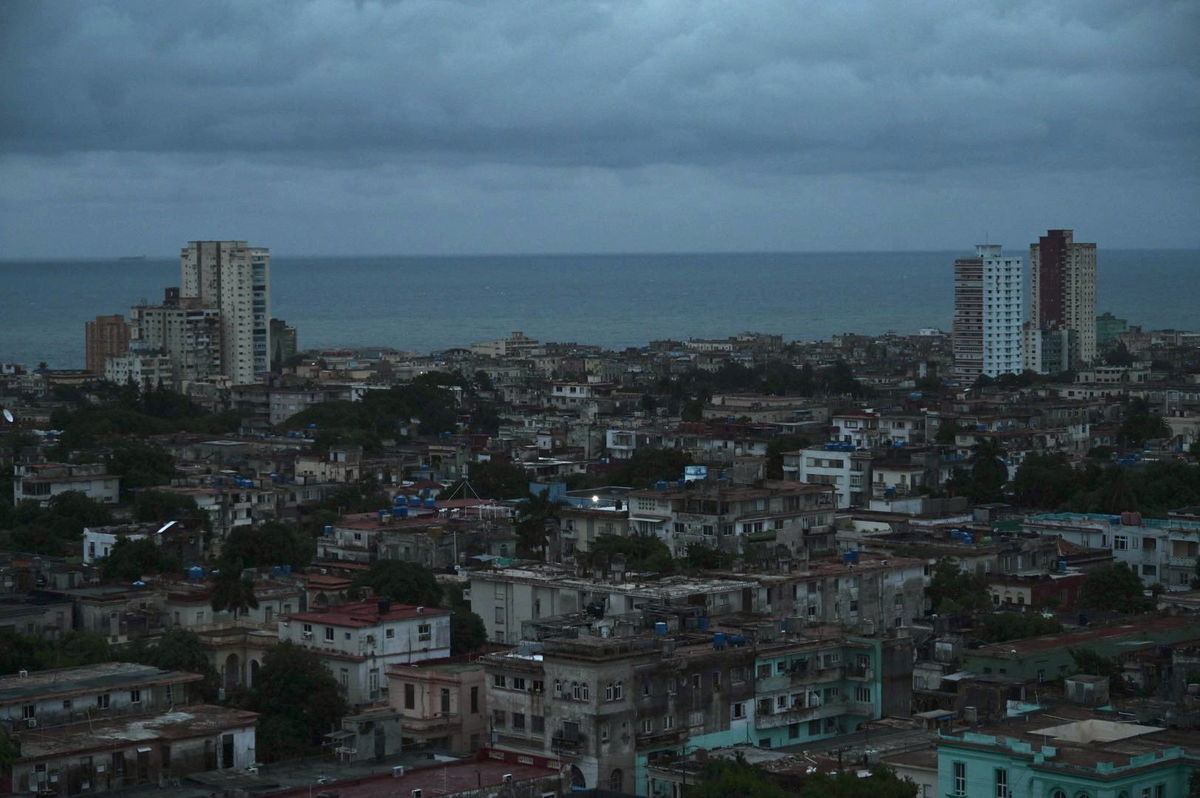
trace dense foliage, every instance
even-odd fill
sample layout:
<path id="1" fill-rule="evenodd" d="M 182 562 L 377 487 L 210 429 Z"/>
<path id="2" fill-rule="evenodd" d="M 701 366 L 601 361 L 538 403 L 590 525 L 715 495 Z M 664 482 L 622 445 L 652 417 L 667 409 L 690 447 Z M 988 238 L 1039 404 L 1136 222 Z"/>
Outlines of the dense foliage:
<path id="1" fill-rule="evenodd" d="M 446 387 L 458 382 L 459 378 L 439 373 L 429 373 L 417 377 L 412 383 L 383 390 L 368 391 L 360 401 L 335 401 L 318 404 L 286 420 L 282 425 L 285 430 L 316 429 L 316 449 L 326 450 L 333 445 L 358 444 L 368 451 L 379 451 L 384 440 L 404 437 L 413 428 L 425 436 L 457 431 L 457 416 L 455 397 Z"/>
<path id="2" fill-rule="evenodd" d="M 262 713 L 257 730 L 257 758 L 267 762 L 297 758 L 319 752 L 323 736 L 334 730 L 348 709 L 337 683 L 317 654 L 285 641 L 267 650 L 257 680 L 242 699 L 243 705 L 248 709 Z"/>
<path id="3" fill-rule="evenodd" d="M 1137 510 L 1150 517 L 1165 517 L 1168 511 L 1186 505 L 1200 503 L 1200 465 L 1173 460 L 1151 462 L 1135 467 L 1116 465 L 1103 466 L 1093 461 L 1080 468 L 1074 468 L 1066 458 L 1058 455 L 1031 455 L 1022 463 L 1012 483 L 1015 502 L 1021 506 L 1035 509 L 1111 513 Z"/>
<path id="4" fill-rule="evenodd" d="M 67 395 L 73 406 L 56 410 L 51 417 L 51 426 L 61 431 L 60 448 L 66 450 L 91 447 L 107 439 L 121 435 L 144 436 L 182 431 L 214 434 L 235 431 L 240 427 L 241 418 L 237 413 L 229 411 L 210 413 L 192 402 L 187 396 L 162 388 L 143 392 L 133 385 L 120 386 L 101 382 Z"/>
<path id="5" fill-rule="evenodd" d="M 601 534 L 593 542 L 589 555 L 591 563 L 605 567 L 610 567 L 616 557 L 623 556 L 628 570 L 662 573 L 673 573 L 677 565 L 665 543 L 658 538 L 648 535 L 621 536 L 609 534 Z"/>
<path id="6" fill-rule="evenodd" d="M 0 542 L 4 549 L 56 556 L 79 555 L 83 528 L 112 524 L 112 514 L 107 506 L 77 491 L 68 491 L 52 497 L 44 508 L 35 500 L 23 500 L 5 513 L 7 519 L 0 519 L 4 525 L 0 532 Z"/>
<path id="7" fill-rule="evenodd" d="M 1035 612 L 1028 613 L 1003 612 L 983 616 L 980 620 L 977 635 L 984 643 L 1000 642 L 1062 632 L 1062 625 L 1057 619 L 1045 617 Z"/>
<path id="8" fill-rule="evenodd" d="M 936 565 L 930 583 L 926 589 L 926 595 L 934 612 L 940 614 L 955 614 L 989 609 L 992 605 L 989 594 L 987 581 L 981 576 L 962 571 L 954 561 L 948 558 L 942 558 Z"/>
<path id="9" fill-rule="evenodd" d="M 432 571 L 420 565 L 396 560 L 380 560 L 371 564 L 369 570 L 355 579 L 353 588 L 370 587 L 375 596 L 383 596 L 403 604 L 439 607 L 443 600 L 443 591 Z"/>
<path id="10" fill-rule="evenodd" d="M 167 553 L 149 537 L 133 540 L 123 537 L 118 539 L 112 547 L 108 556 L 99 561 L 101 579 L 108 582 L 130 582 L 141 579 L 145 576 L 179 572 L 182 568 L 180 561 Z"/>
<path id="11" fill-rule="evenodd" d="M 1080 604 L 1086 608 L 1125 613 L 1145 612 L 1153 609 L 1155 605 L 1154 599 L 1145 595 L 1145 587 L 1141 579 L 1134 570 L 1124 563 L 1115 562 L 1091 569 L 1085 574 L 1080 594 Z"/>
<path id="12" fill-rule="evenodd" d="M 231 531 L 224 544 L 224 554 L 231 559 L 241 561 L 245 567 L 257 568 L 289 565 L 296 569 L 305 567 L 311 562 L 316 550 L 316 541 L 311 535 L 291 525 L 276 521 L 269 521 L 252 527 L 248 526 L 236 527 Z"/>

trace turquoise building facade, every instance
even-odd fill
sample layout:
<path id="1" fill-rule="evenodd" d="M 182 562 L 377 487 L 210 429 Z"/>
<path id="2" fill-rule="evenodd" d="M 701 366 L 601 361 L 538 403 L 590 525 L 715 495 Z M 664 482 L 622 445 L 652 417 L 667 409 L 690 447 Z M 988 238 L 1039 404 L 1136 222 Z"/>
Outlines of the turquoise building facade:
<path id="1" fill-rule="evenodd" d="M 941 736 L 938 741 L 938 796 L 949 798 L 1128 798 L 1184 798 L 1192 770 L 1200 763 L 1181 746 L 1166 746 L 1130 756 L 1122 752 L 1106 750 L 1104 744 L 1087 746 L 1062 746 L 1043 744 L 1031 740 L 968 732 L 958 736 Z"/>

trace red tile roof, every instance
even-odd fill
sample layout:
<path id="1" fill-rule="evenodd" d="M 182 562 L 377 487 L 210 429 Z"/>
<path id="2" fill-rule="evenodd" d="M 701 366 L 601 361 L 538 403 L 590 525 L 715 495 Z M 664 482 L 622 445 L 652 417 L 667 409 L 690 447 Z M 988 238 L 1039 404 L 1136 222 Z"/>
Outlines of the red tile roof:
<path id="1" fill-rule="evenodd" d="M 294 613 L 288 617 L 293 620 L 356 628 L 363 628 L 377 625 L 382 622 L 411 619 L 420 617 L 449 615 L 451 611 L 438 608 L 399 604 L 391 604 L 387 612 L 380 612 L 380 604 L 378 599 L 335 606 L 324 611 L 316 612 Z"/>

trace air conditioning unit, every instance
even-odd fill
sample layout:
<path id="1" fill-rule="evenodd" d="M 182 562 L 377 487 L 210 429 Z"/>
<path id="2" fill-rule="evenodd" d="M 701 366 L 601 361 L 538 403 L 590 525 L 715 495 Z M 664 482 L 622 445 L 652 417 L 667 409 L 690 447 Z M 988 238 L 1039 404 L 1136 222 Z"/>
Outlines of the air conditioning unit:
<path id="1" fill-rule="evenodd" d="M 503 783 L 507 784 L 511 784 L 513 781 L 513 774 L 509 773 L 510 774 L 503 774 L 502 779 Z"/>
<path id="2" fill-rule="evenodd" d="M 411 791 L 411 798 L 422 798 L 422 791 L 419 787 Z"/>
<path id="3" fill-rule="evenodd" d="M 29 717 L 31 718 L 26 719 L 26 726 L 29 728 L 36 728 L 37 724 L 37 719 L 33 717 Z"/>
<path id="4" fill-rule="evenodd" d="M 27 678 L 29 673 L 27 669 L 20 669 L 18 673 L 19 678 Z"/>
<path id="5" fill-rule="evenodd" d="M 303 631 L 302 634 L 302 639 L 307 640 L 311 640 L 313 637 L 313 633 L 310 631 Z"/>
<path id="6" fill-rule="evenodd" d="M 405 768 L 403 765 L 399 765 L 392 768 L 392 774 L 393 778 L 402 778 L 405 774 Z"/>

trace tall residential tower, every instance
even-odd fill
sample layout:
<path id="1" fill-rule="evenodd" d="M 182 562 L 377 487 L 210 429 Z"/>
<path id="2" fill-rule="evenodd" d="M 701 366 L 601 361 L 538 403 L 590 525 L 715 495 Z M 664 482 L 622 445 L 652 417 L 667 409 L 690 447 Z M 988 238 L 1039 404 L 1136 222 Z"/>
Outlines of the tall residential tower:
<path id="1" fill-rule="evenodd" d="M 1096 244 L 1073 242 L 1073 231 L 1069 229 L 1051 229 L 1030 247 L 1031 277 L 1030 317 L 1025 336 L 1026 367 L 1041 373 L 1051 373 L 1075 368 L 1093 361 L 1096 356 Z"/>
<path id="2" fill-rule="evenodd" d="M 1024 368 L 1022 327 L 1024 322 L 1023 267 L 1021 258 L 1004 255 L 999 244 L 976 245 L 976 257 L 957 259 L 954 264 L 955 284 L 955 309 L 953 329 L 954 375 L 959 382 L 970 383 L 981 375 L 993 377 L 1008 373 L 1020 373 Z"/>
<path id="3" fill-rule="evenodd" d="M 182 299 L 197 299 L 200 306 L 215 307 L 220 313 L 221 370 L 236 384 L 253 383 L 267 374 L 270 368 L 269 249 L 248 246 L 246 241 L 193 241 L 181 250 Z"/>

